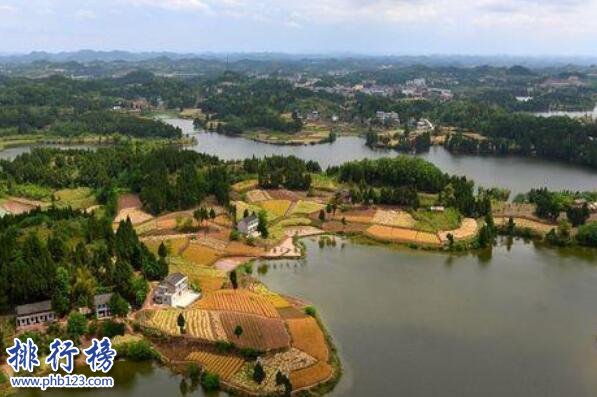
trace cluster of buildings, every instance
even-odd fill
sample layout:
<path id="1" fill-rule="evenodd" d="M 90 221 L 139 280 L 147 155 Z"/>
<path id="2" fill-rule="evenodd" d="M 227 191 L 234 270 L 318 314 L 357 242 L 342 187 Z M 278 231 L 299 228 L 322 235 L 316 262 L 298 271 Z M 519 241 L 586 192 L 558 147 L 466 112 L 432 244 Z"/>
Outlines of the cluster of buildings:
<path id="1" fill-rule="evenodd" d="M 17 306 L 15 310 L 16 318 L 16 325 L 18 329 L 40 324 L 42 324 L 55 321 L 58 317 L 52 308 L 52 304 L 50 300 L 36 302 Z M 85 312 L 89 314 L 94 313 L 99 318 L 106 318 L 111 316 L 111 312 L 109 306 L 109 302 L 112 296 L 112 293 L 96 294 L 93 299 L 93 308 L 86 308 Z"/>
<path id="2" fill-rule="evenodd" d="M 189 286 L 188 277 L 181 273 L 172 273 L 159 283 L 153 294 L 153 300 L 155 304 L 165 305 L 182 308 L 186 307 L 195 301 L 200 298 L 200 294 L 193 291 Z M 52 303 L 49 299 L 44 301 L 37 302 L 17 306 L 15 310 L 17 330 L 53 322 L 58 320 L 58 316 L 52 307 Z M 110 300 L 113 294 L 111 293 L 96 294 L 93 298 L 93 307 L 78 309 L 83 314 L 90 315 L 94 315 L 99 319 L 107 318 L 112 316 L 110 308 Z"/>

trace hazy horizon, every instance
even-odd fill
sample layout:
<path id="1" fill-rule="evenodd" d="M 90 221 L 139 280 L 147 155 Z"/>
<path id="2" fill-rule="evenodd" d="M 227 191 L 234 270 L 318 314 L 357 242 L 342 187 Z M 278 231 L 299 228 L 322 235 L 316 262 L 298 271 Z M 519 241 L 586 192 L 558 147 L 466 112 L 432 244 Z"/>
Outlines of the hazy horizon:
<path id="1" fill-rule="evenodd" d="M 348 54 L 366 56 L 443 55 L 563 57 L 596 57 L 597 51 L 593 41 L 597 34 L 597 0 L 479 0 L 474 2 L 458 0 L 304 0 L 300 2 L 285 0 L 86 0 L 30 0 L 26 2 L 14 0 L 0 0 L 0 54 L 22 54 L 34 51 L 67 52 L 89 49 L 101 51 L 160 52 L 199 54 L 204 53 L 274 53 L 316 55 Z"/>

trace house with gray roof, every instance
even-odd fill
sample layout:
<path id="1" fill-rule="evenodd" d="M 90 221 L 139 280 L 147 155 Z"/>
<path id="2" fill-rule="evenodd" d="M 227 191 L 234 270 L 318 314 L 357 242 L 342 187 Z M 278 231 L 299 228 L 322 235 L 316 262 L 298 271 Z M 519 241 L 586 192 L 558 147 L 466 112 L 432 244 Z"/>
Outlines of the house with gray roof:
<path id="1" fill-rule="evenodd" d="M 185 307 L 200 297 L 200 295 L 194 292 L 189 288 L 188 277 L 181 273 L 172 273 L 162 280 L 154 292 L 153 300 L 157 304 L 162 304 L 177 307 Z"/>
<path id="2" fill-rule="evenodd" d="M 99 294 L 94 296 L 93 301 L 94 311 L 98 319 L 101 318 L 110 317 L 111 313 L 109 305 L 110 300 L 113 294 L 111 293 L 105 293 L 103 294 Z"/>
<path id="3" fill-rule="evenodd" d="M 259 222 L 258 218 L 254 213 L 244 218 L 238 222 L 236 228 L 239 233 L 246 235 L 250 235 L 256 232 Z"/>
<path id="4" fill-rule="evenodd" d="M 52 308 L 52 305 L 50 300 L 43 301 L 17 306 L 15 310 L 16 316 L 16 324 L 17 328 L 21 328 L 33 325 L 56 321 L 56 315 Z"/>

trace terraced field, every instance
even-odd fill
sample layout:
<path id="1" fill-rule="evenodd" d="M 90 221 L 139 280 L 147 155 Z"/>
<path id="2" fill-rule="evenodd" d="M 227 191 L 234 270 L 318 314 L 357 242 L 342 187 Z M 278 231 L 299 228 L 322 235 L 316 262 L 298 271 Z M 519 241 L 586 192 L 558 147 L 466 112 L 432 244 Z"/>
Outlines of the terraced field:
<path id="1" fill-rule="evenodd" d="M 221 312 L 220 317 L 228 340 L 232 342 L 237 346 L 241 348 L 252 348 L 261 351 L 267 351 L 284 348 L 288 348 L 290 344 L 290 338 L 284 325 L 284 321 L 280 319 L 268 318 L 249 314 L 232 312 Z M 243 332 L 238 338 L 234 333 L 237 326 L 242 326 Z"/>
<path id="2" fill-rule="evenodd" d="M 291 201 L 287 200 L 267 200 L 259 203 L 260 206 L 268 212 L 268 214 L 273 214 L 273 219 L 268 218 L 270 221 L 277 218 L 284 216 L 291 204 Z"/>
<path id="3" fill-rule="evenodd" d="M 390 210 L 380 209 L 376 211 L 376 212 L 372 220 L 373 223 L 388 226 L 408 228 L 414 228 L 416 221 L 408 212 L 400 210 Z"/>
<path id="4" fill-rule="evenodd" d="M 319 212 L 321 209 L 325 208 L 326 205 L 313 201 L 298 200 L 292 210 L 292 214 L 310 214 L 315 212 Z"/>
<path id="5" fill-rule="evenodd" d="M 187 356 L 186 360 L 199 362 L 208 372 L 217 374 L 222 380 L 229 380 L 234 374 L 240 370 L 244 363 L 244 359 L 234 356 L 205 352 L 192 352 Z"/>
<path id="6" fill-rule="evenodd" d="M 264 284 L 260 283 L 254 283 L 249 286 L 249 290 L 254 292 L 265 297 L 273 304 L 276 309 L 287 308 L 285 307 L 290 307 L 290 303 L 284 298 L 280 295 L 268 289 Z"/>
<path id="7" fill-rule="evenodd" d="M 251 203 L 259 202 L 267 200 L 271 200 L 272 198 L 268 193 L 267 191 L 262 190 L 258 189 L 254 189 L 247 192 L 246 193 L 247 200 Z"/>
<path id="8" fill-rule="evenodd" d="M 187 335 L 197 338 L 213 342 L 218 341 L 227 341 L 227 336 L 218 313 L 195 309 L 184 311 L 183 313 L 186 323 L 185 327 Z M 149 321 L 149 325 L 158 329 L 161 331 L 170 335 L 180 335 L 180 330 L 177 324 L 177 319 L 182 310 L 165 309 L 155 311 Z"/>
<path id="9" fill-rule="evenodd" d="M 214 263 L 221 255 L 218 251 L 212 248 L 197 244 L 190 244 L 182 253 L 182 257 L 186 260 L 190 261 L 203 266 L 208 266 Z"/>
<path id="10" fill-rule="evenodd" d="M 278 318 L 279 316 L 274 306 L 267 298 L 251 292 L 243 290 L 221 290 L 212 292 L 206 293 L 202 299 L 198 302 L 198 307 L 207 310 L 218 310 L 252 314 L 273 318 Z"/>

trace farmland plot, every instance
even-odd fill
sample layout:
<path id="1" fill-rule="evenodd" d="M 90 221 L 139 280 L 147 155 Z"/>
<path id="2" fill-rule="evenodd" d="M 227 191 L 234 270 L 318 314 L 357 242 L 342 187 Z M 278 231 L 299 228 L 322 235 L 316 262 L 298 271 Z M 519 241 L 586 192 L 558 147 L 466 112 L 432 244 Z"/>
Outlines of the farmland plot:
<path id="1" fill-rule="evenodd" d="M 290 344 L 290 337 L 285 328 L 283 320 L 263 317 L 244 313 L 226 312 L 220 312 L 220 317 L 228 340 L 232 342 L 237 346 L 241 348 L 251 348 L 262 351 L 269 351 L 274 349 L 287 348 Z M 242 327 L 243 332 L 240 336 L 236 336 L 234 332 L 237 326 Z"/>
<path id="2" fill-rule="evenodd" d="M 379 225 L 374 225 L 366 229 L 365 234 L 373 238 L 385 241 L 409 243 L 432 245 L 439 245 L 440 241 L 439 237 L 433 233 L 417 231 L 417 230 L 397 228 Z"/>
<path id="3" fill-rule="evenodd" d="M 240 370 L 244 363 L 243 359 L 239 357 L 206 352 L 191 352 L 185 359 L 189 361 L 198 361 L 208 372 L 217 374 L 222 380 L 229 380 L 234 374 Z"/>
<path id="4" fill-rule="evenodd" d="M 287 319 L 286 321 L 292 340 L 291 345 L 300 350 L 319 360 L 327 361 L 329 354 L 328 348 L 325 340 L 325 336 L 314 318 L 310 317 L 305 317 L 303 318 L 296 318 Z"/>
<path id="5" fill-rule="evenodd" d="M 378 209 L 375 214 L 372 221 L 373 223 L 382 225 L 399 227 L 408 228 L 413 228 L 417 222 L 415 220 L 408 212 L 400 210 L 394 210 Z"/>
<path id="6" fill-rule="evenodd" d="M 330 365 L 322 361 L 318 361 L 315 365 L 294 371 L 290 374 L 290 381 L 294 390 L 296 390 L 322 382 L 328 379 L 332 374 L 332 369 Z"/>
<path id="7" fill-rule="evenodd" d="M 270 200 L 272 199 L 268 192 L 263 190 L 257 189 L 253 189 L 255 190 L 248 191 L 246 194 L 247 199 L 250 203 L 261 202 L 266 200 Z"/>
<path id="8" fill-rule="evenodd" d="M 218 310 L 254 314 L 266 317 L 275 318 L 279 317 L 275 307 L 267 298 L 248 291 L 238 290 L 223 290 L 207 293 L 198 303 L 199 308 L 210 310 Z"/>

